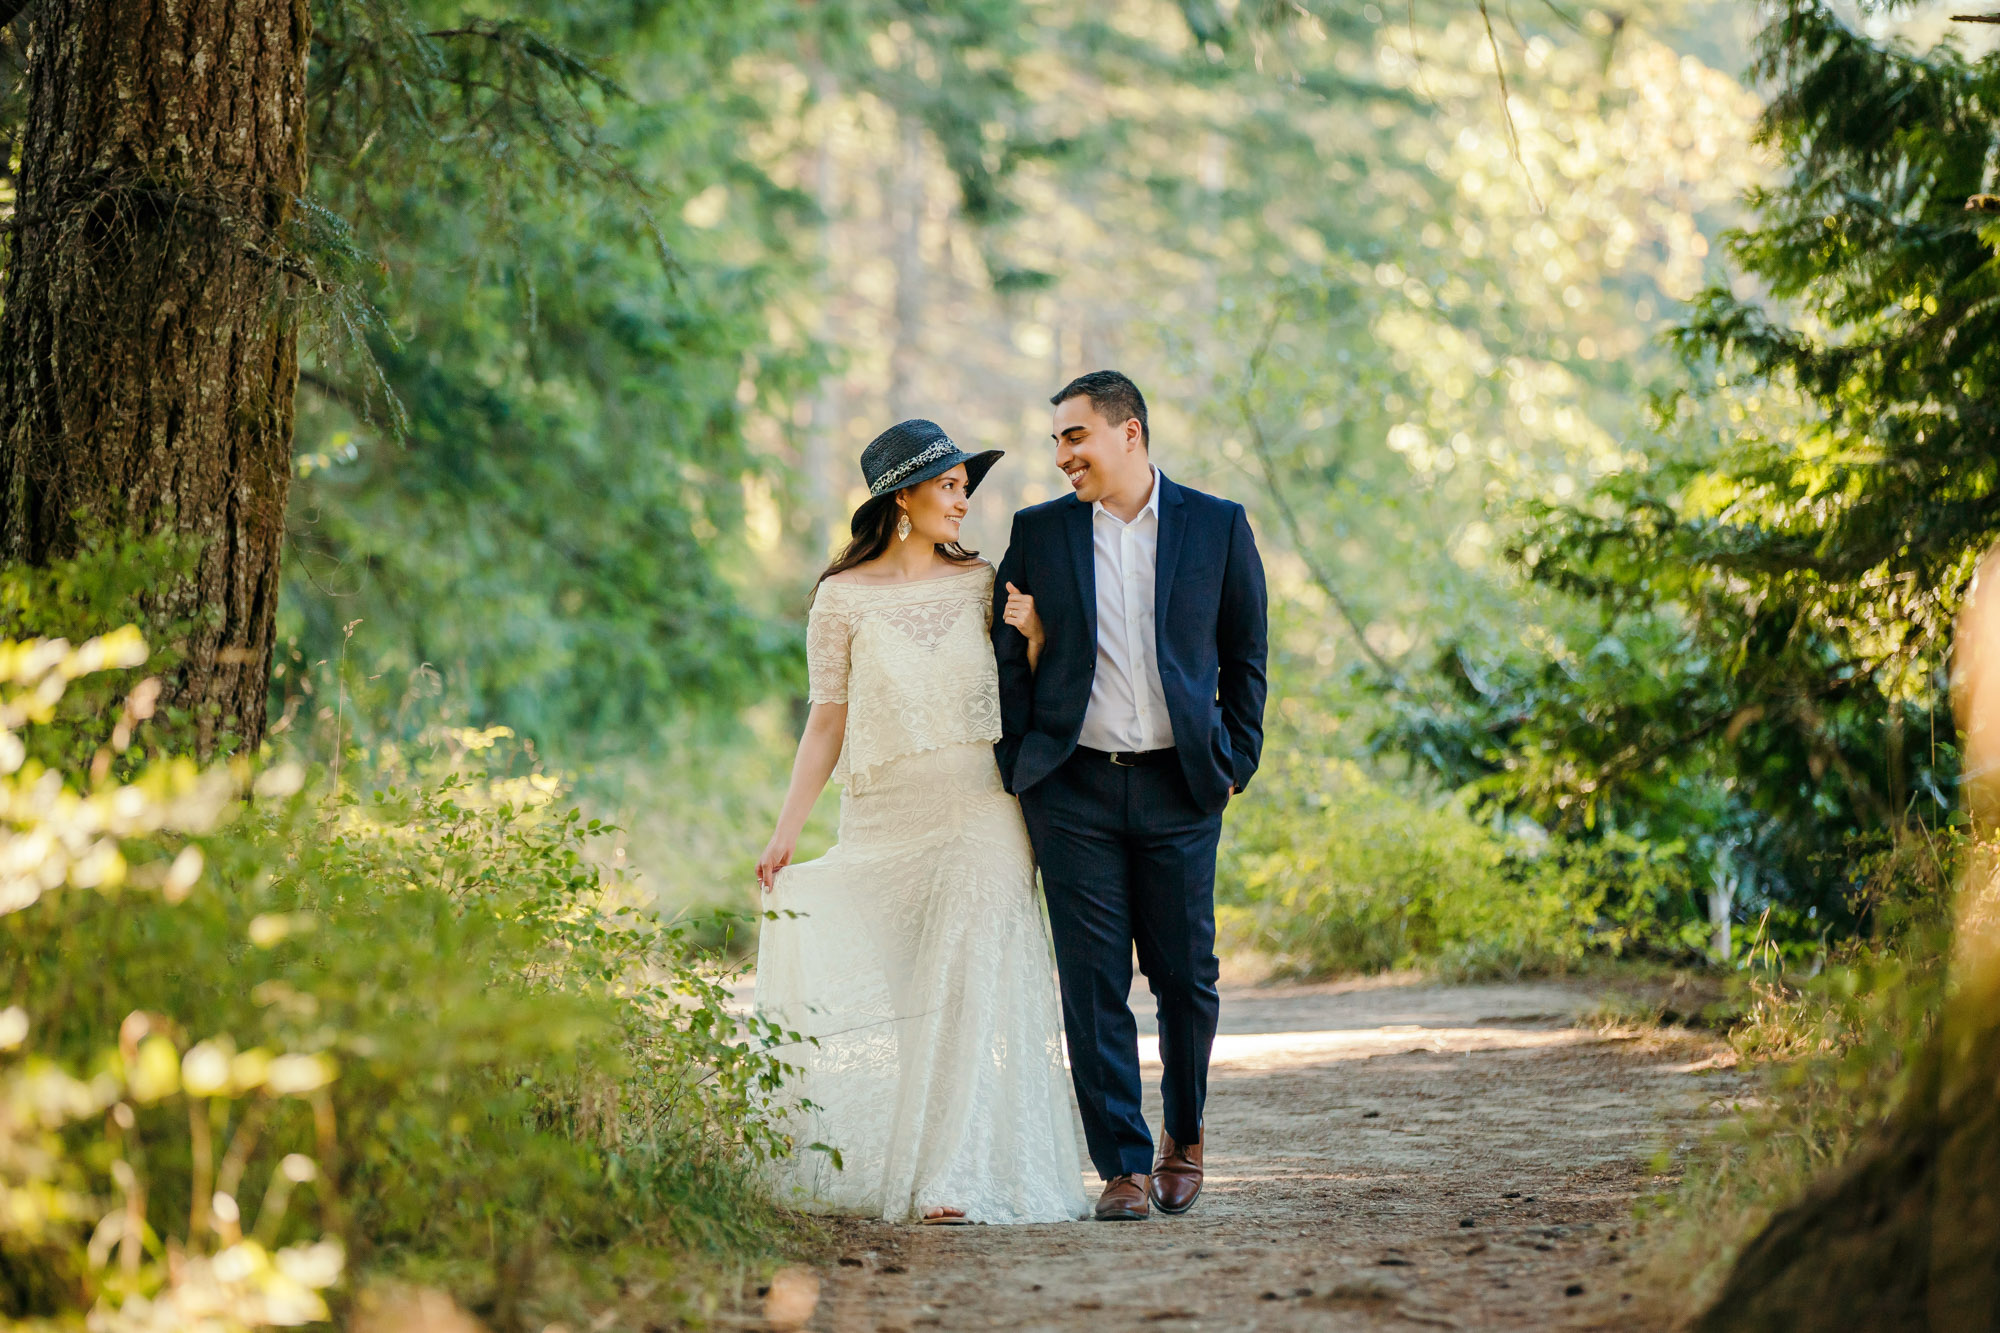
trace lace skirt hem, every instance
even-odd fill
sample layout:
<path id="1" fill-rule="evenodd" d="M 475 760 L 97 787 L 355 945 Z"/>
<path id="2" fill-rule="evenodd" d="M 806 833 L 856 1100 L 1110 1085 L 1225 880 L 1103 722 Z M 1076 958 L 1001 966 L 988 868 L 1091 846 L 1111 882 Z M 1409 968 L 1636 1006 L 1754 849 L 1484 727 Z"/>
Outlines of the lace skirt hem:
<path id="1" fill-rule="evenodd" d="M 962 1207 L 975 1222 L 1038 1222 L 1079 1218 L 1086 1204 L 1062 1040 L 1051 949 L 1018 805 L 1001 790 L 990 747 L 974 743 L 921 752 L 883 766 L 866 789 L 844 792 L 839 844 L 824 857 L 785 870 L 768 905 L 787 915 L 765 924 L 759 947 L 757 1003 L 762 1013 L 811 1040 L 786 1054 L 802 1071 L 788 1090 L 795 1101 L 788 1129 L 800 1150 L 770 1168 L 775 1200 L 805 1210 L 912 1220 L 930 1206 Z"/>

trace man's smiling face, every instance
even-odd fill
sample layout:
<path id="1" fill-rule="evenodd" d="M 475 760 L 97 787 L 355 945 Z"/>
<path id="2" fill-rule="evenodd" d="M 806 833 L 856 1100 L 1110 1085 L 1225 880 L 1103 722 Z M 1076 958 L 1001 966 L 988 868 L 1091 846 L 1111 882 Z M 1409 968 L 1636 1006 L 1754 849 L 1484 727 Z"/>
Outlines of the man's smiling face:
<path id="1" fill-rule="evenodd" d="M 1052 432 L 1055 441 L 1057 465 L 1066 475 L 1076 496 L 1086 503 L 1094 503 L 1150 466 L 1139 425 L 1135 418 L 1115 425 L 1106 421 L 1087 394 L 1078 394 L 1055 405 Z"/>

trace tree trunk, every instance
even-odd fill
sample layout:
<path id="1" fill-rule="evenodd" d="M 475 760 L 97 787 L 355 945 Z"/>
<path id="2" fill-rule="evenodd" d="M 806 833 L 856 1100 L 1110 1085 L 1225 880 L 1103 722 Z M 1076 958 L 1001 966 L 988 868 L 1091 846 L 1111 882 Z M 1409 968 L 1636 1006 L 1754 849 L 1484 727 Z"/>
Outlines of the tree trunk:
<path id="1" fill-rule="evenodd" d="M 1720 1294 L 1694 1325 L 1695 1333 L 1928 1333 L 1927 1302 L 1932 1230 L 1932 1193 L 1937 1171 L 1936 1052 L 1930 1051 L 1912 1093 L 1889 1126 L 1843 1168 L 1815 1184 L 1802 1199 L 1777 1214 L 1737 1260 Z"/>
<path id="2" fill-rule="evenodd" d="M 197 749 L 207 754 L 228 738 L 254 748 L 263 736 L 298 367 L 285 233 L 306 175 L 305 82 L 310 26 L 306 0 L 40 0 L 31 13 L 27 114 L 0 332 L 0 553 L 38 565 L 73 557 L 96 533 L 182 533 L 193 551 L 192 573 L 158 587 L 146 609 L 154 623 L 188 625 L 165 702 L 190 710 Z"/>

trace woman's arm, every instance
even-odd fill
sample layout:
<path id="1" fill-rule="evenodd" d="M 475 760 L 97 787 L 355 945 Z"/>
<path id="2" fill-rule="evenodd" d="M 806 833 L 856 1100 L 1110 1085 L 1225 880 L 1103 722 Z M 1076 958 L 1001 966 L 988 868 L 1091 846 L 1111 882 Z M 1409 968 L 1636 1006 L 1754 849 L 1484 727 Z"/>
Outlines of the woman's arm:
<path id="1" fill-rule="evenodd" d="M 1046 643 L 1046 635 L 1032 596 L 1021 592 L 1011 581 L 1005 585 L 1007 594 L 1002 617 L 1005 623 L 1017 629 L 1026 641 L 1026 659 L 1030 674 L 1034 673 Z"/>
<path id="2" fill-rule="evenodd" d="M 818 798 L 834 770 L 842 748 L 848 704 L 823 702 L 812 705 L 797 751 L 786 796 L 774 833 L 757 864 L 757 877 L 765 893 L 773 890 L 777 874 L 791 862 L 798 838 Z"/>

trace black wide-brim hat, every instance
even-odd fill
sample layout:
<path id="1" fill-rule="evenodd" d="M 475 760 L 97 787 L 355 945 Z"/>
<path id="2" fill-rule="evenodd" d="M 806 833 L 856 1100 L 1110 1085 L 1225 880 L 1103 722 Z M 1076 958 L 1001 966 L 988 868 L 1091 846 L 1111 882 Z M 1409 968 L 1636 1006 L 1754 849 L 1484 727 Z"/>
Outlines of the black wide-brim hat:
<path id="1" fill-rule="evenodd" d="M 860 463 L 871 496 L 878 497 L 933 478 L 963 463 L 967 471 L 966 494 L 972 493 L 1004 451 L 991 449 L 977 454 L 964 453 L 933 421 L 913 419 L 898 423 L 878 435 L 862 452 Z"/>

